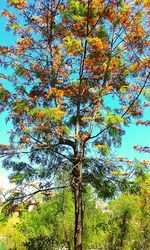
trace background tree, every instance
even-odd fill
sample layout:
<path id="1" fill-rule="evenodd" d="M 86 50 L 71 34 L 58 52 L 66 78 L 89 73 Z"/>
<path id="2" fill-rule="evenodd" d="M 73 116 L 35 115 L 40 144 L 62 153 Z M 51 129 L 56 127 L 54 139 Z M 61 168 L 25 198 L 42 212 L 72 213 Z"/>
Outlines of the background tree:
<path id="1" fill-rule="evenodd" d="M 142 116 L 145 107 L 142 92 L 147 86 L 149 76 L 148 69 L 149 62 L 147 57 L 148 37 L 148 19 L 146 15 L 149 4 L 147 0 L 137 0 L 133 2 L 96 0 L 79 1 L 43 0 L 39 1 L 9 0 L 9 5 L 15 8 L 15 13 L 10 13 L 8 9 L 3 11 L 2 15 L 8 18 L 7 30 L 14 30 L 17 40 L 15 45 L 10 47 L 1 46 L 1 65 L 5 67 L 10 66 L 14 72 L 9 75 L 0 74 L 4 80 L 0 90 L 2 111 L 5 105 L 8 112 L 8 118 L 13 124 L 10 137 L 10 145 L 1 145 L 1 156 L 8 156 L 4 163 L 5 168 L 13 168 L 13 173 L 10 177 L 12 181 L 23 185 L 12 193 L 16 200 L 25 198 L 40 192 L 54 188 L 56 174 L 65 170 L 68 174 L 67 180 L 59 188 L 70 185 L 74 194 L 75 208 L 75 222 L 74 245 L 76 250 L 82 249 L 83 216 L 82 205 L 82 192 L 84 183 L 90 182 L 95 186 L 99 185 L 105 191 L 105 187 L 108 182 L 106 196 L 115 191 L 117 180 L 121 178 L 122 186 L 130 176 L 131 161 L 126 159 L 115 159 L 110 152 L 112 147 L 121 146 L 121 138 L 124 133 L 125 126 L 130 124 L 133 120 Z M 29 157 L 29 163 L 25 163 L 23 158 L 16 162 L 15 158 L 25 154 Z M 26 186 L 33 186 L 34 180 L 38 180 L 38 186 L 30 193 Z M 11 83 L 11 88 L 5 89 L 5 81 Z M 129 171 L 125 170 L 127 165 Z"/>
<path id="2" fill-rule="evenodd" d="M 106 250 L 119 249 L 125 250 L 130 249 L 138 250 L 139 249 L 148 250 L 150 243 L 149 233 L 150 229 L 149 224 L 149 216 L 150 202 L 148 194 L 149 188 L 149 176 L 147 176 L 144 182 L 139 178 L 135 180 L 136 184 L 138 182 L 141 187 L 136 193 L 125 192 L 116 197 L 115 200 L 110 199 L 109 203 L 103 203 L 95 194 L 89 185 L 83 195 L 84 226 L 83 239 L 83 249 L 93 249 L 98 248 Z M 1 243 L 3 243 L 2 250 L 13 249 L 30 249 L 35 250 L 39 248 L 45 250 L 66 247 L 69 249 L 73 249 L 74 226 L 74 203 L 72 193 L 68 190 L 63 190 L 65 191 L 57 192 L 54 196 L 48 195 L 45 202 L 45 195 L 39 195 L 35 197 L 39 202 L 38 207 L 34 207 L 32 211 L 26 209 L 26 204 L 22 210 L 21 216 L 18 216 L 15 211 L 12 216 L 6 217 L 2 211 L 0 220 L 1 236 Z"/>
<path id="3" fill-rule="evenodd" d="M 6 218 L 5 222 L 1 223 L 3 227 L 1 231 L 2 240 L 5 244 L 5 249 L 33 249 L 31 250 L 39 249 L 43 250 L 47 249 L 61 248 L 64 246 L 71 250 L 73 248 L 74 226 L 74 204 L 72 194 L 70 190 L 65 190 L 55 194 L 55 196 L 50 196 L 45 203 L 43 195 L 41 195 L 35 199 L 40 200 L 38 207 L 34 207 L 33 211 L 30 211 L 24 208 L 20 217 L 15 214 L 10 218 Z M 107 235 L 105 231 L 105 226 L 107 218 L 107 213 L 106 215 L 98 208 L 96 208 L 96 200 L 93 196 L 93 192 L 89 186 L 87 192 L 84 193 L 83 198 L 83 207 L 85 216 L 84 221 L 83 249 L 98 247 L 103 247 L 107 239 Z"/>
<path id="4" fill-rule="evenodd" d="M 148 223 L 149 217 L 149 210 L 150 206 L 148 200 L 150 199 L 146 196 L 147 202 L 144 202 L 142 196 L 140 195 L 130 194 L 124 193 L 126 194 L 123 194 L 117 199 L 111 202 L 109 206 L 110 211 L 113 211 L 110 214 L 109 226 L 110 226 L 109 230 L 108 249 L 122 249 L 126 250 L 127 249 L 149 249 L 149 245 L 150 241 L 149 236 L 149 227 L 147 223 Z"/>

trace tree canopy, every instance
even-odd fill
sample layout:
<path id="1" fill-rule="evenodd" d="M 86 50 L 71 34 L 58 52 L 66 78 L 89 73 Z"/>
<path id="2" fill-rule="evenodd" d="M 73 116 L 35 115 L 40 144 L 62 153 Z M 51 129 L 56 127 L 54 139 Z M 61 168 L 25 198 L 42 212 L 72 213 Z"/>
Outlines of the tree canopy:
<path id="1" fill-rule="evenodd" d="M 149 93 L 148 82 L 149 74 L 148 69 L 149 65 L 148 52 L 149 41 L 148 36 L 149 21 L 147 16 L 149 5 L 149 0 L 124 1 L 106 0 L 80 0 L 76 1 L 46 0 L 36 1 L 8 0 L 9 9 L 3 10 L 2 15 L 8 18 L 7 31 L 13 30 L 17 42 L 12 46 L 1 46 L 0 61 L 2 66 L 11 68 L 10 75 L 1 73 L 2 83 L 0 87 L 1 110 L 6 110 L 8 114 L 8 121 L 12 122 L 13 128 L 10 132 L 10 145 L 0 145 L 1 156 L 6 156 L 4 167 L 14 169 L 10 180 L 22 186 L 14 191 L 13 195 L 17 199 L 23 199 L 27 196 L 28 186 L 36 187 L 32 194 L 48 191 L 55 186 L 56 179 L 64 170 L 67 174 L 67 178 L 59 188 L 70 185 L 74 193 L 76 218 L 75 223 L 75 250 L 82 249 L 81 243 L 82 227 L 82 191 L 86 182 L 91 183 L 94 187 L 98 187 L 102 195 L 106 197 L 112 196 L 118 186 L 122 187 L 127 185 L 127 180 L 133 175 L 142 174 L 148 165 L 147 161 L 135 163 L 125 158 L 116 158 L 112 153 L 111 148 L 121 146 L 121 139 L 125 132 L 125 127 L 131 124 L 135 119 L 138 124 L 149 124 L 149 121 L 141 121 L 144 109 L 149 106 Z M 25 163 L 21 155 L 28 155 L 29 162 Z M 5 87 L 10 82 L 10 88 Z M 140 150 L 140 145 L 134 148 Z M 15 161 L 16 156 L 20 159 Z M 33 183 L 37 180 L 38 184 Z"/>

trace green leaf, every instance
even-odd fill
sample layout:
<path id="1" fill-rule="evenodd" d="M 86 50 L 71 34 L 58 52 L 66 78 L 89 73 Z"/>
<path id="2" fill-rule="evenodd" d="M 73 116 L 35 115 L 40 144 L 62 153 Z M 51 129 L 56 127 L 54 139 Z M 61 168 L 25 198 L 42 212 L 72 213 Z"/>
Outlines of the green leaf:
<path id="1" fill-rule="evenodd" d="M 119 91 L 121 92 L 119 93 L 127 93 L 128 89 L 128 86 L 122 86 Z"/>
<path id="2" fill-rule="evenodd" d="M 113 125 L 114 123 L 114 125 L 119 124 L 125 120 L 121 117 L 115 114 L 108 114 L 105 118 L 105 122 L 109 125 Z"/>
<path id="3" fill-rule="evenodd" d="M 19 65 L 17 65 L 16 68 L 16 73 L 18 76 L 22 76 L 23 74 L 23 67 Z"/>
<path id="4" fill-rule="evenodd" d="M 17 29 L 21 26 L 17 24 L 16 24 L 12 24 L 11 27 L 13 29 Z"/>
<path id="5" fill-rule="evenodd" d="M 148 89 L 144 89 L 142 92 L 144 96 L 145 96 L 148 101 L 150 101 L 150 88 L 146 88 Z"/>

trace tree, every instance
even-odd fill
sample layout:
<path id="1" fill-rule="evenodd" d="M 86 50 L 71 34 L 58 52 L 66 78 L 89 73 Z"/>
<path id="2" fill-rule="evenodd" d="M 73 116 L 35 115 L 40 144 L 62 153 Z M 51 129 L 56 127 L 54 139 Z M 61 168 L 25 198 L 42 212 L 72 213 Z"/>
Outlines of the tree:
<path id="1" fill-rule="evenodd" d="M 34 207 L 33 211 L 29 211 L 24 208 L 20 217 L 16 216 L 16 214 L 6 220 L 5 223 L 1 223 L 3 228 L 1 231 L 2 241 L 4 242 L 6 250 L 11 248 L 20 249 L 33 249 L 31 250 L 40 249 L 42 250 L 66 247 L 70 250 L 73 249 L 74 223 L 74 204 L 72 194 L 69 190 L 63 190 L 63 191 L 56 193 L 55 196 L 47 198 L 46 203 L 44 200 L 43 195 L 35 198 L 40 201 L 38 207 Z M 87 192 L 85 192 L 83 196 L 84 212 L 85 216 L 84 223 L 83 246 L 84 249 L 89 249 L 103 246 L 107 239 L 107 235 L 104 229 L 105 229 L 107 214 L 106 215 L 98 208 L 96 208 L 96 199 L 94 198 L 90 187 L 89 186 Z"/>
<path id="2" fill-rule="evenodd" d="M 23 243 L 26 239 L 26 238 L 23 233 L 19 232 L 20 231 L 16 229 L 16 226 L 19 221 L 19 219 L 17 215 L 15 214 L 14 213 L 12 217 L 8 219 L 7 224 L 5 220 L 5 223 L 1 221 L 1 239 L 2 249 L 13 249 L 24 250 L 25 248 L 23 244 Z"/>
<path id="3" fill-rule="evenodd" d="M 122 250 L 132 249 L 136 250 L 141 249 L 148 250 L 150 243 L 149 230 L 150 232 L 149 219 L 149 212 L 150 206 L 148 194 L 149 186 L 149 176 L 147 176 L 144 182 L 141 177 L 136 179 L 135 182 L 141 186 L 137 193 L 132 194 L 127 191 L 125 193 L 121 193 L 115 200 L 112 200 L 103 207 L 104 204 L 98 200 L 90 186 L 89 185 L 83 195 L 84 226 L 83 239 L 83 249 L 103 249 L 107 250 L 118 249 L 124 249 Z M 10 217 L 4 217 L 4 213 L 1 213 L 1 221 L 0 225 L 1 231 L 1 241 L 4 243 L 5 249 L 15 248 L 16 249 L 34 249 L 50 249 L 66 247 L 69 249 L 73 249 L 74 214 L 73 194 L 68 190 L 64 189 L 63 191 L 56 193 L 53 197 L 49 196 L 46 201 L 44 195 L 38 195 L 35 199 L 39 201 L 38 207 L 34 207 L 33 211 L 28 211 L 26 208 L 27 203 L 22 210 L 21 217 L 14 214 Z"/>
<path id="4" fill-rule="evenodd" d="M 125 126 L 129 125 L 133 120 L 141 117 L 144 111 L 144 99 L 143 90 L 147 88 L 149 75 L 148 70 L 149 61 L 147 55 L 147 48 L 149 44 L 147 35 L 148 25 L 146 14 L 149 4 L 148 0 L 137 0 L 132 3 L 110 0 L 82 0 L 76 1 L 50 0 L 33 1 L 15 0 L 9 0 L 8 4 L 16 10 L 12 13 L 8 10 L 4 10 L 2 15 L 8 18 L 7 30 L 13 30 L 17 40 L 14 46 L 1 46 L 1 65 L 12 69 L 10 75 L 0 74 L 4 81 L 0 88 L 1 110 L 5 107 L 8 113 L 8 119 L 13 125 L 10 136 L 10 145 L 1 145 L 1 155 L 8 157 L 4 162 L 4 167 L 13 169 L 11 181 L 22 185 L 21 190 L 16 188 L 13 194 L 16 200 L 23 199 L 39 192 L 46 192 L 54 187 L 55 176 L 65 170 L 68 174 L 67 180 L 58 188 L 62 188 L 70 184 L 74 195 L 75 207 L 75 221 L 74 246 L 76 250 L 82 250 L 83 217 L 82 204 L 82 194 L 85 184 L 90 181 L 95 187 L 100 186 L 107 196 L 112 194 L 121 179 L 121 185 L 126 184 L 126 180 L 130 175 L 130 169 L 125 172 L 125 166 L 132 168 L 132 163 L 129 159 L 117 158 L 111 155 L 111 147 L 121 145 L 121 138 L 125 130 Z M 20 157 L 25 154 L 28 156 L 30 162 L 25 163 L 23 159 L 15 161 L 13 157 Z M 28 189 L 22 190 L 27 185 L 32 186 L 31 193 L 27 195 Z M 7 89 L 5 84 L 11 82 L 11 88 Z M 38 186 L 35 186 L 34 180 L 38 180 Z"/>
<path id="5" fill-rule="evenodd" d="M 149 221 L 149 210 L 150 208 L 149 199 L 145 194 L 146 203 L 142 193 L 135 194 L 131 194 L 127 192 L 121 194 L 116 200 L 112 200 L 109 205 L 109 209 L 110 211 L 108 225 L 109 223 L 108 238 L 108 249 L 121 249 L 125 250 L 132 249 L 149 249 L 150 240 L 149 235 L 149 231 L 150 229 L 148 221 Z"/>

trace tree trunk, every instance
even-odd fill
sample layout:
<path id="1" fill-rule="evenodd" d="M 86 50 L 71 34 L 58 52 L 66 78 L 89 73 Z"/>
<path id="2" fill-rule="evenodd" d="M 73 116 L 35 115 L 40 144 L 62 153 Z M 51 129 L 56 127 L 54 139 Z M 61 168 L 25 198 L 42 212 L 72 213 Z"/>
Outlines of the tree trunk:
<path id="1" fill-rule="evenodd" d="M 83 219 L 82 202 L 82 162 L 78 162 L 80 163 L 77 163 L 73 170 L 73 182 L 72 184 L 74 196 L 75 210 L 75 222 L 74 239 L 74 249 L 77 250 L 82 250 L 82 241 L 83 223 Z"/>

